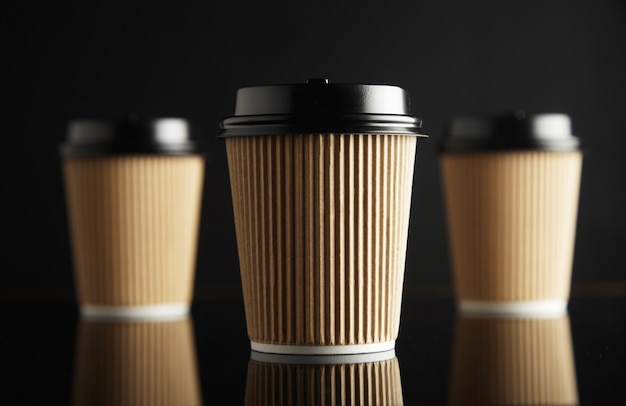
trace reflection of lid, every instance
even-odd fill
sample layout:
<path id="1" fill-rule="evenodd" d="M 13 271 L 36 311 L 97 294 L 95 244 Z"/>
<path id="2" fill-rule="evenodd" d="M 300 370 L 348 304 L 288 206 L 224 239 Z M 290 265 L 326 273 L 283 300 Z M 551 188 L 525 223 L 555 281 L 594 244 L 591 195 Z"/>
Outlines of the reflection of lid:
<path id="1" fill-rule="evenodd" d="M 427 137 L 421 133 L 421 120 L 410 115 L 410 102 L 408 92 L 398 86 L 386 85 L 344 84 L 330 84 L 327 79 L 309 79 L 306 84 L 295 84 L 256 86 L 241 88 L 237 90 L 234 116 L 224 119 L 221 124 L 220 137 L 273 134 L 330 133 L 392 134 L 403 134 Z"/>
<path id="2" fill-rule="evenodd" d="M 540 150 L 563 151 L 577 150 L 579 145 L 579 139 L 571 134 L 571 122 L 569 116 L 556 113 L 528 115 L 523 111 L 517 111 L 512 114 L 488 117 L 478 116 L 464 116 L 453 118 L 448 122 L 443 143 L 440 148 L 446 152 L 488 150 Z"/>
<path id="3" fill-rule="evenodd" d="M 134 154 L 179 155 L 198 153 L 198 148 L 195 142 L 190 139 L 188 124 L 186 120 L 178 118 L 165 118 L 141 119 L 134 115 L 130 115 L 116 122 L 97 120 L 72 120 L 69 125 L 67 142 L 61 145 L 60 152 L 63 157 L 71 157 Z"/>

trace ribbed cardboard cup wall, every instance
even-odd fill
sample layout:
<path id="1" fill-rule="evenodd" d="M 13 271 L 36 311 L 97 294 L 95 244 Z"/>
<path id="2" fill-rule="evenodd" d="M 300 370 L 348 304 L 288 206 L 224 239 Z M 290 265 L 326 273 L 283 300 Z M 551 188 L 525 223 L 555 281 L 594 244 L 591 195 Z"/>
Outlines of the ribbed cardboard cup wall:
<path id="1" fill-rule="evenodd" d="M 567 300 L 569 296 L 582 159 L 581 152 L 534 152 L 449 153 L 441 155 L 453 269 L 457 296 L 461 301 L 506 302 L 548 300 Z"/>
<path id="2" fill-rule="evenodd" d="M 185 318 L 177 321 L 161 322 L 115 322 L 81 321 L 79 325 L 74 375 L 73 404 L 78 405 L 201 405 L 202 401 L 191 318 Z"/>
<path id="3" fill-rule="evenodd" d="M 259 362 L 253 360 L 249 362 L 244 405 L 275 405 L 381 405 L 398 406 L 403 404 L 401 380 L 398 359 L 394 358 L 382 361 L 351 364 L 323 365 L 277 364 Z"/>
<path id="4" fill-rule="evenodd" d="M 311 135 L 230 137 L 226 140 L 248 333 L 252 342 L 287 345 L 334 346 L 378 343 L 394 341 L 398 332 L 412 185 L 417 137 L 397 135 Z"/>
<path id="5" fill-rule="evenodd" d="M 578 404 L 577 385 L 569 320 L 568 315 L 552 319 L 475 319 L 462 317 L 457 319 L 456 334 L 454 342 L 449 395 L 449 405 L 518 405 L 522 404 L 569 405 Z"/>
<path id="6" fill-rule="evenodd" d="M 181 157 L 165 156 L 131 156 L 88 158 L 65 158 L 64 172 L 79 304 L 86 306 L 141 306 L 176 303 L 189 305 L 192 295 L 204 163 L 201 156 L 190 155 Z"/>

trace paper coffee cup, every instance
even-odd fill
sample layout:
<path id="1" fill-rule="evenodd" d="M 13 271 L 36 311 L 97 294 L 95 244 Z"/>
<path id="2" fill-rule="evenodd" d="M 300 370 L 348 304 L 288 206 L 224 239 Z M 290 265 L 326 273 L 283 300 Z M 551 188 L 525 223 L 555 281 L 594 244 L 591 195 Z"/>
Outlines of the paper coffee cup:
<path id="1" fill-rule="evenodd" d="M 227 151 L 248 333 L 253 351 L 296 354 L 345 354 L 393 350 L 398 332 L 414 165 L 420 121 L 408 115 L 408 94 L 398 87 L 378 85 L 338 85 L 311 81 L 307 84 L 251 87 L 238 90 L 235 116 L 225 120 L 222 125 Z"/>
<path id="2" fill-rule="evenodd" d="M 186 121 L 178 119 L 161 119 L 146 121 L 129 118 L 115 124 L 90 120 L 73 121 L 70 125 L 68 142 L 61 147 L 77 294 L 82 313 L 94 317 L 169 317 L 187 313 L 192 297 L 204 162 L 196 147 L 189 138 Z"/>
<path id="3" fill-rule="evenodd" d="M 191 318 L 185 317 L 179 320 L 142 322 L 81 320 L 79 326 L 74 374 L 73 405 L 201 405 L 202 401 Z"/>
<path id="4" fill-rule="evenodd" d="M 513 318 L 477 318 L 462 316 L 457 319 L 452 361 L 449 394 L 449 405 L 518 405 L 522 404 L 545 405 L 571 405 L 578 404 L 577 385 L 569 320 L 568 315 L 551 318 L 537 318 L 533 319 Z"/>
<path id="5" fill-rule="evenodd" d="M 449 237 L 456 293 L 461 311 L 503 314 L 564 314 L 569 298 L 582 159 L 577 140 L 571 133 L 569 117 L 559 114 L 542 114 L 528 117 L 518 112 L 518 115 L 491 118 L 463 117 L 452 120 L 440 157 L 446 202 Z"/>
<path id="6" fill-rule="evenodd" d="M 244 404 L 257 406 L 270 405 L 335 405 L 384 405 L 395 406 L 404 404 L 399 364 L 394 350 L 384 352 L 353 355 L 323 356 L 297 356 L 259 353 L 253 352 L 249 363 Z"/>

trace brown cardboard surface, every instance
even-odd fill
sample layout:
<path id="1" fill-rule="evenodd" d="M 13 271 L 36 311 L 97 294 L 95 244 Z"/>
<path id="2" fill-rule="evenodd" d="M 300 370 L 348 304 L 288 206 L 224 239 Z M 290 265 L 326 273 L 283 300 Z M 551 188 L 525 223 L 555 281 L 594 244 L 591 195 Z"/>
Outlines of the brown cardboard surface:
<path id="1" fill-rule="evenodd" d="M 248 332 L 253 341 L 278 344 L 321 345 L 363 344 L 394 340 L 398 330 L 414 165 L 417 139 L 409 136 L 321 135 L 233 137 L 226 140 Z"/>
<path id="2" fill-rule="evenodd" d="M 201 156 L 168 157 L 164 156 L 124 156 L 86 159 L 65 159 L 64 166 L 67 201 L 78 295 L 80 304 L 107 306 L 125 306 L 170 303 L 190 303 L 192 294 L 204 164 Z"/>
<path id="3" fill-rule="evenodd" d="M 582 157 L 580 152 L 502 152 L 498 153 L 458 154 L 444 154 L 441 159 L 447 211 L 447 218 L 456 292 L 459 299 L 490 301 L 518 301 L 569 298 Z"/>

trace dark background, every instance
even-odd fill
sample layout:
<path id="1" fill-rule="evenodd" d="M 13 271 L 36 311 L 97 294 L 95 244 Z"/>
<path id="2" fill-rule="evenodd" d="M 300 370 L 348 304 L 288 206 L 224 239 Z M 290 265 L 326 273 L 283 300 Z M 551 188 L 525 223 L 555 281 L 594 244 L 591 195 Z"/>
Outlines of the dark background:
<path id="1" fill-rule="evenodd" d="M 210 159 L 207 164 L 197 266 L 197 286 L 238 286 L 239 273 L 224 144 L 216 138 L 219 121 L 233 112 L 235 90 L 246 85 L 303 82 L 310 77 L 328 77 L 333 82 L 387 83 L 400 85 L 411 93 L 413 113 L 423 119 L 430 138 L 420 143 L 416 164 L 406 283 L 450 283 L 450 273 L 436 145 L 440 142 L 445 119 L 464 113 L 494 113 L 523 108 L 530 112 L 562 112 L 571 115 L 575 134 L 580 137 L 587 151 L 584 161 L 573 282 L 625 282 L 626 236 L 624 177 L 626 147 L 623 119 L 626 109 L 626 1 L 419 1 L 249 2 L 212 0 L 201 2 L 126 1 L 122 7 L 109 2 L 4 2 L 1 15 L 3 31 L 4 107 L 2 200 L 4 208 L 4 287 L 20 290 L 31 286 L 71 288 L 73 284 L 68 230 L 58 148 L 65 136 L 67 121 L 77 117 L 116 118 L 130 111 L 149 116 L 183 116 L 193 123 L 196 136 L 207 142 Z"/>

